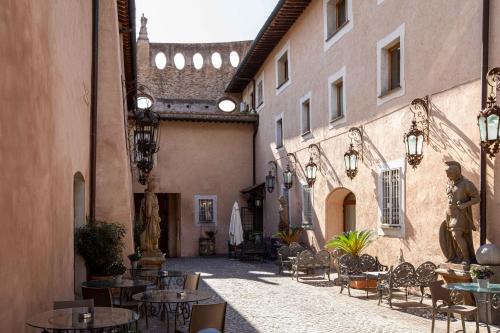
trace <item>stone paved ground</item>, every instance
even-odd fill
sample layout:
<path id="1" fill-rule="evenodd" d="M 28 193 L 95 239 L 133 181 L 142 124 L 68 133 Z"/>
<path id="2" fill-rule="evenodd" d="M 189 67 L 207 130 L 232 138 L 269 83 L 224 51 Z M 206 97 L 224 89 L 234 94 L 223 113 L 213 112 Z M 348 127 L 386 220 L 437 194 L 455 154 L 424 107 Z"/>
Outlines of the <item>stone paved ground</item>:
<path id="1" fill-rule="evenodd" d="M 217 295 L 209 302 L 228 301 L 228 312 L 226 318 L 226 332 L 248 333 L 253 332 L 284 332 L 288 333 L 303 332 L 313 333 L 332 332 L 354 333 L 391 332 L 430 332 L 431 320 L 423 317 L 429 317 L 429 299 L 425 300 L 426 306 L 419 305 L 419 297 L 410 297 L 409 303 L 405 303 L 403 298 L 396 300 L 395 309 L 390 309 L 386 303 L 377 307 L 377 300 L 373 295 L 366 301 L 364 292 L 356 290 L 352 293 L 353 297 L 339 293 L 340 289 L 320 276 L 298 283 L 288 275 L 277 276 L 275 263 L 242 262 L 225 258 L 189 258 L 185 259 L 168 259 L 167 268 L 173 270 L 185 270 L 202 272 L 201 289 L 210 291 Z M 165 324 L 154 318 L 149 330 L 145 330 L 143 319 L 140 323 L 143 332 L 155 333 L 166 332 Z M 442 317 L 437 321 L 436 332 L 446 332 L 446 322 Z M 452 320 L 452 332 L 461 329 L 460 321 Z M 474 332 L 474 325 L 467 322 L 467 332 Z M 404 305 L 418 306 L 418 309 L 405 309 Z M 486 332 L 486 328 L 482 328 L 480 332 Z"/>

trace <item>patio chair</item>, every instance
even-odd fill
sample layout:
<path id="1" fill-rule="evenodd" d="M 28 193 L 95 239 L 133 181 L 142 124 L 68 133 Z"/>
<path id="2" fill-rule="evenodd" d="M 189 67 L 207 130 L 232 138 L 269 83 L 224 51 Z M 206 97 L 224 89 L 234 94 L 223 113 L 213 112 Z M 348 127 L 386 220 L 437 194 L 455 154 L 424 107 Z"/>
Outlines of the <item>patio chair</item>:
<path id="1" fill-rule="evenodd" d="M 318 269 L 323 270 L 323 277 L 326 273 L 328 277 L 329 282 L 330 281 L 331 267 L 331 257 L 329 252 L 325 250 L 321 250 L 314 255 L 315 268 Z"/>
<path id="2" fill-rule="evenodd" d="M 226 310 L 227 306 L 227 302 L 216 304 L 196 304 L 192 306 L 192 312 L 188 333 L 196 333 L 203 329 L 212 328 L 219 330 L 220 332 L 224 332 Z M 176 333 L 184 333 L 177 329 Z"/>
<path id="3" fill-rule="evenodd" d="M 351 282 L 361 280 L 366 280 L 366 276 L 362 272 L 361 263 L 360 258 L 355 256 L 351 254 L 346 254 L 341 256 L 338 260 L 338 282 L 341 288 L 340 293 L 342 293 L 343 289 L 347 287 L 348 291 L 348 295 L 351 296 L 350 289 Z M 367 262 L 369 260 L 364 260 Z"/>
<path id="4" fill-rule="evenodd" d="M 53 308 L 55 310 L 69 308 L 75 308 L 80 307 L 93 308 L 94 306 L 94 300 L 92 299 L 84 299 L 84 300 L 64 301 L 54 301 Z"/>
<path id="5" fill-rule="evenodd" d="M 315 262 L 313 253 L 309 250 L 305 250 L 300 253 L 299 253 L 294 262 L 292 265 L 292 279 L 296 277 L 297 281 L 299 281 L 299 271 L 303 271 L 307 274 L 311 271 L 313 271 L 315 267 Z"/>
<path id="6" fill-rule="evenodd" d="M 424 291 L 425 287 L 429 287 L 431 283 L 437 281 L 437 274 L 435 271 L 438 267 L 433 263 L 428 261 L 421 264 L 416 270 L 416 277 L 417 283 L 420 288 L 421 294 L 421 298 L 420 303 L 423 303 Z"/>
<path id="7" fill-rule="evenodd" d="M 109 289 L 108 288 L 98 289 L 83 287 L 82 285 L 82 295 L 83 299 L 93 299 L 94 303 L 94 306 L 99 307 L 111 307 L 113 306 L 112 295 Z"/>
<path id="8" fill-rule="evenodd" d="M 292 265 L 292 260 L 288 258 L 292 255 L 290 249 L 288 246 L 284 245 L 279 248 L 277 257 L 278 261 L 277 260 L 278 268 L 278 274 L 280 274 L 286 269 L 290 270 Z"/>
<path id="9" fill-rule="evenodd" d="M 291 255 L 292 256 L 299 256 L 297 255 L 306 249 L 303 246 L 296 242 L 291 242 L 293 243 L 290 243 L 289 247 Z"/>
<path id="10" fill-rule="evenodd" d="M 412 264 L 407 262 L 403 262 L 396 266 L 395 268 L 391 267 L 388 274 L 383 275 L 385 276 L 380 276 L 377 285 L 377 289 L 379 293 L 379 300 L 378 304 L 380 304 L 382 300 L 384 292 L 387 295 L 388 303 L 392 309 L 392 301 L 394 289 L 398 289 L 402 288 L 405 292 L 405 300 L 408 301 L 408 288 L 418 286 L 417 278 L 415 269 Z"/>
<path id="11" fill-rule="evenodd" d="M 200 274 L 198 273 L 194 274 L 187 275 L 184 281 L 184 284 L 183 289 L 186 290 L 190 290 L 195 291 L 193 290 L 198 290 L 200 278 Z"/>
<path id="12" fill-rule="evenodd" d="M 469 315 L 474 315 L 476 320 L 476 332 L 479 332 L 478 312 L 477 307 L 468 305 L 455 304 L 451 296 L 451 291 L 442 286 L 445 281 L 434 281 L 429 284 L 432 300 L 432 320 L 431 333 L 434 333 L 435 323 L 435 317 L 438 312 L 446 313 L 447 317 L 447 333 L 450 333 L 450 315 L 453 313 L 461 315 L 462 331 L 465 333 L 466 331 L 465 327 L 464 316 Z M 488 333 L 490 330 L 487 323 Z"/>

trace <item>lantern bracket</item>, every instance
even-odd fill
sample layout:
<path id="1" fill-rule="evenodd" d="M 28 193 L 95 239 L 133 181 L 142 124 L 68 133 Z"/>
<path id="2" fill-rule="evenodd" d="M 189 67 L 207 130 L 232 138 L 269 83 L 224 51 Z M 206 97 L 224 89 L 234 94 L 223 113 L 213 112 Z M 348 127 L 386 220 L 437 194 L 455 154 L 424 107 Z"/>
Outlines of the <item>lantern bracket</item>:
<path id="1" fill-rule="evenodd" d="M 495 67 L 488 71 L 486 78 L 489 87 L 488 92 L 488 100 L 487 102 L 490 107 L 494 104 L 496 103 L 496 99 L 497 91 L 500 90 L 500 67 Z"/>
<path id="2" fill-rule="evenodd" d="M 295 169 L 297 161 L 297 159 L 294 153 L 288 153 L 287 156 L 288 165 L 291 165 L 290 170 L 295 173 Z"/>
<path id="3" fill-rule="evenodd" d="M 321 152 L 320 148 L 318 144 L 310 144 L 308 148 L 310 155 L 310 160 L 315 161 L 319 161 L 319 160 L 321 156 Z"/>
<path id="4" fill-rule="evenodd" d="M 348 132 L 348 137 L 350 138 L 351 144 L 354 148 L 355 145 L 357 149 L 360 153 L 361 161 L 365 161 L 363 159 L 363 148 L 364 142 L 363 133 L 363 129 L 360 125 L 360 127 L 351 127 Z"/>
<path id="5" fill-rule="evenodd" d="M 410 110 L 413 114 L 413 118 L 412 122 L 419 128 L 423 131 L 424 135 L 424 139 L 427 144 L 429 143 L 429 131 L 430 123 L 429 119 L 430 109 L 430 96 L 426 96 L 422 98 L 416 98 L 411 101 L 410 106 Z"/>

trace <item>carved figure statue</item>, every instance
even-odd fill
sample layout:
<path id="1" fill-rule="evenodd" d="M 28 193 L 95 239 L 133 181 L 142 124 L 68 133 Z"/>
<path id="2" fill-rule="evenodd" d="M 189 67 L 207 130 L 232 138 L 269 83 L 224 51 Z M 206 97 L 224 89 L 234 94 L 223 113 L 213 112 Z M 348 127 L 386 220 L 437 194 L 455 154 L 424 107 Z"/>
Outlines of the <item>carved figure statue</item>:
<path id="1" fill-rule="evenodd" d="M 447 166 L 446 173 L 449 180 L 447 187 L 448 206 L 446 213 L 446 219 L 442 224 L 440 230 L 440 242 L 441 248 L 448 262 L 457 263 L 464 265 L 468 265 L 475 260 L 472 236 L 472 230 L 476 230 L 473 220 L 471 206 L 480 202 L 478 191 L 474 184 L 462 175 L 461 170 L 461 165 L 455 161 L 445 162 Z"/>
<path id="2" fill-rule="evenodd" d="M 289 212 L 287 199 L 283 196 L 280 196 L 278 200 L 279 204 L 279 219 L 280 217 L 279 224 L 279 229 L 280 231 L 289 229 Z"/>
<path id="3" fill-rule="evenodd" d="M 139 217 L 143 227 L 143 231 L 140 236 L 141 249 L 145 252 L 150 253 L 154 253 L 159 252 L 158 243 L 160 236 L 160 223 L 161 219 L 159 213 L 159 208 L 158 199 L 155 193 L 156 187 L 154 181 L 152 180 L 148 182 L 144 197 L 141 202 L 140 213 Z"/>

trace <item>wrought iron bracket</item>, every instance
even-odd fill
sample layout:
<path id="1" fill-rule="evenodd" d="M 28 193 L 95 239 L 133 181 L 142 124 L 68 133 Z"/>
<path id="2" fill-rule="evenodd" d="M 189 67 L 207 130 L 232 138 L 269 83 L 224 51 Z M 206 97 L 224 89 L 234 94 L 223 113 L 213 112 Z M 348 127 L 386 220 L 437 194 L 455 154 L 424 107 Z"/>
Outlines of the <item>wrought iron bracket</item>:
<path id="1" fill-rule="evenodd" d="M 290 170 L 295 173 L 296 163 L 297 163 L 297 159 L 294 153 L 287 153 L 287 161 L 289 166 L 290 164 Z"/>
<path id="2" fill-rule="evenodd" d="M 310 144 L 308 148 L 308 150 L 310 154 L 310 159 L 312 159 L 314 161 L 319 161 L 319 160 L 321 156 L 321 150 L 318 144 Z"/>
<path id="3" fill-rule="evenodd" d="M 429 141 L 429 136 L 430 118 L 429 120 L 430 112 L 430 97 L 428 95 L 422 98 L 416 98 L 411 101 L 410 106 L 410 110 L 413 115 L 413 120 L 419 128 L 423 131 L 425 141 L 428 145 Z"/>
<path id="4" fill-rule="evenodd" d="M 363 154 L 364 139 L 363 136 L 363 127 L 361 126 L 359 127 L 351 127 L 348 132 L 348 137 L 349 137 L 351 141 L 351 145 L 354 147 L 355 146 L 359 153 L 361 158 L 361 161 L 364 161 Z"/>

